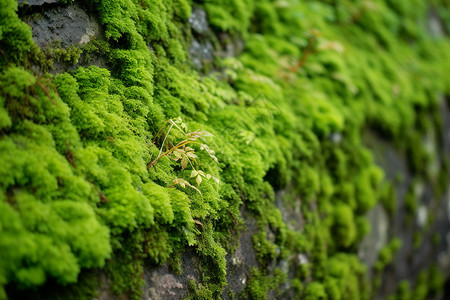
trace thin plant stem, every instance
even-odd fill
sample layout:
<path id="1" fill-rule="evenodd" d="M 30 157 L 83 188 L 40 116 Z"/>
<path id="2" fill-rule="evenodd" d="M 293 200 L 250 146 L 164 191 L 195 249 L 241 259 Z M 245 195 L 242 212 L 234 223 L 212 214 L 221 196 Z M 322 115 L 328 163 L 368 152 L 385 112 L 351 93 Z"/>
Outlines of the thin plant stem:
<path id="1" fill-rule="evenodd" d="M 154 165 L 155 165 L 157 161 L 166 155 L 174 151 L 175 149 L 180 148 L 180 147 L 191 143 L 196 144 L 202 144 L 194 141 L 184 140 L 172 148 L 168 150 L 162 154 L 160 155 L 153 161 L 148 165 L 148 169 L 149 168 Z"/>
<path id="2" fill-rule="evenodd" d="M 173 126 L 173 123 L 169 128 L 169 129 L 166 134 L 162 143 L 162 145 L 160 151 L 158 155 L 159 156 L 161 155 L 164 145 L 168 135 L 169 135 L 170 131 Z"/>
<path id="3" fill-rule="evenodd" d="M 193 170 L 197 171 L 194 167 L 190 159 L 189 160 L 189 156 L 188 158 L 186 154 L 186 156 L 190 164 L 193 169 Z"/>
<path id="4" fill-rule="evenodd" d="M 186 136 L 186 133 L 181 129 L 183 128 L 180 128 L 172 119 L 168 120 L 175 126 Z"/>
<path id="5" fill-rule="evenodd" d="M 155 142 L 157 137 L 158 137 L 162 130 L 169 121 L 171 121 L 171 119 L 170 119 L 166 121 L 161 127 L 157 133 L 152 141 L 153 145 Z"/>

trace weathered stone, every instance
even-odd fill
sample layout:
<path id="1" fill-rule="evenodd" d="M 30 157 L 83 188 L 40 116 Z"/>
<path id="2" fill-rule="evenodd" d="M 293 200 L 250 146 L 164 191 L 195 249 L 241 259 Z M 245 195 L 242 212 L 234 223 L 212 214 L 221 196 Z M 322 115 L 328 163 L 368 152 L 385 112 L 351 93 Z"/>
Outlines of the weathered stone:
<path id="1" fill-rule="evenodd" d="M 189 54 L 196 69 L 207 74 L 211 69 L 211 65 L 215 57 L 229 57 L 236 56 L 241 53 L 244 47 L 242 40 L 231 36 L 230 34 L 223 32 L 219 34 L 215 33 L 209 28 L 206 12 L 199 8 L 194 8 L 189 19 L 189 23 L 194 37 L 189 48 Z"/>
<path id="2" fill-rule="evenodd" d="M 26 4 L 30 6 L 40 6 L 44 4 L 54 4 L 58 3 L 58 0 L 18 0 L 18 3 L 19 5 Z"/>
<path id="3" fill-rule="evenodd" d="M 194 31 L 199 34 L 205 34 L 209 31 L 208 20 L 207 22 L 206 12 L 202 9 L 198 8 L 194 8 L 189 19 L 189 23 Z"/>
<path id="4" fill-rule="evenodd" d="M 77 4 L 63 5 L 59 3 L 48 6 L 37 7 L 46 4 L 54 0 L 37 0 L 32 2 L 36 8 L 23 10 L 23 19 L 32 27 L 32 36 L 37 45 L 45 51 L 51 51 L 52 48 L 57 48 L 66 49 L 70 46 L 81 47 L 96 38 L 102 38 L 103 35 L 99 24 L 96 19 L 89 15 Z M 106 67 L 106 63 L 105 59 L 94 53 L 90 55 L 88 61 L 86 55 L 81 53 L 79 61 L 67 62 L 63 60 L 54 59 L 52 73 L 58 73 L 74 69 L 79 66 L 94 65 L 101 67 Z"/>
<path id="5" fill-rule="evenodd" d="M 298 254 L 297 258 L 298 260 L 298 264 L 301 265 L 309 263 L 309 261 L 308 257 L 304 254 Z"/>
<path id="6" fill-rule="evenodd" d="M 211 42 L 207 40 L 203 41 L 193 40 L 190 47 L 189 52 L 192 61 L 197 69 L 202 69 L 204 65 L 204 64 L 212 62 L 214 57 L 214 49 Z"/>
<path id="7" fill-rule="evenodd" d="M 367 214 L 373 231 L 361 243 L 358 254 L 362 261 L 370 267 L 374 265 L 380 249 L 393 237 L 399 237 L 403 242 L 403 246 L 390 267 L 383 274 L 383 285 L 378 296 L 382 298 L 396 288 L 399 280 L 405 278 L 411 280 L 422 270 L 431 264 L 437 256 L 440 267 L 449 271 L 450 263 L 450 190 L 444 200 L 434 199 L 431 187 L 421 183 L 417 185 L 415 194 L 420 203 L 415 222 L 405 227 L 406 214 L 404 208 L 404 197 L 412 179 L 405 158 L 390 144 L 377 137 L 369 137 L 368 145 L 375 145 L 376 161 L 385 171 L 389 180 L 394 182 L 398 174 L 402 174 L 403 180 L 395 185 L 397 196 L 397 214 L 391 221 L 380 204 Z M 101 34 L 99 24 L 92 18 L 77 4 L 65 5 L 58 4 L 58 0 L 18 0 L 19 4 L 27 4 L 34 7 L 48 5 L 43 13 L 36 13 L 28 20 L 33 29 L 33 38 L 40 47 L 50 46 L 57 41 L 62 48 L 74 45 L 83 45 Z M 167 265 L 145 270 L 145 299 L 176 299 L 185 297 L 189 291 L 189 281 L 199 281 L 198 258 L 195 252 L 191 249 L 182 254 L 182 275 L 177 275 L 172 273 Z M 214 60 L 215 56 L 235 56 L 243 50 L 242 41 L 231 38 L 229 34 L 225 33 L 214 36 L 209 27 L 205 11 L 195 7 L 189 20 L 194 36 L 189 53 L 196 68 L 201 69 Z M 227 284 L 222 297 L 228 298 L 227 290 L 237 294 L 245 288 L 251 268 L 258 267 L 252 236 L 259 230 L 251 216 L 243 210 L 242 215 L 248 229 L 241 233 L 240 243 L 236 251 L 227 255 Z M 280 210 L 283 220 L 291 230 L 303 230 L 304 220 L 301 211 L 301 199 L 296 199 L 288 205 L 283 201 L 284 190 L 276 192 L 275 204 Z M 443 148 L 441 157 L 450 153 L 450 113 L 445 104 L 446 98 L 441 96 L 444 129 L 442 135 L 443 146 L 436 147 L 434 135 L 428 135 L 423 139 L 429 153 L 434 153 Z M 414 249 L 414 233 L 426 227 L 429 214 L 437 220 L 428 233 L 436 233 L 443 238 L 443 242 L 437 248 L 427 242 Z M 267 270 L 272 273 L 275 268 L 279 268 L 291 277 L 290 270 L 292 266 L 310 263 L 307 254 L 295 254 L 291 258 L 271 261 Z M 443 36 L 442 24 L 435 10 L 431 8 L 428 23 L 432 36 Z M 99 291 L 99 300 L 114 299 L 123 299 L 112 294 L 106 283 L 106 289 Z M 331 141 L 338 144 L 342 141 L 342 133 L 336 132 L 328 136 Z M 437 172 L 437 167 L 442 160 L 441 158 L 428 166 L 433 174 Z M 275 234 L 268 227 L 267 232 L 267 240 L 275 240 Z M 221 44 L 219 51 L 214 50 L 218 38 Z M 433 209 L 432 200 L 442 201 Z M 289 285 L 284 285 L 280 288 L 281 292 L 289 289 Z M 429 242 L 431 235 L 426 234 L 423 239 Z M 398 86 L 394 86 L 393 93 L 398 94 Z M 92 63 L 102 67 L 101 60 Z M 269 298 L 278 298 L 270 293 Z"/>
<path id="8" fill-rule="evenodd" d="M 98 295 L 97 297 L 92 299 L 93 300 L 125 300 L 127 299 L 126 295 L 117 295 L 112 292 L 111 287 L 111 282 L 103 272 L 99 274 L 101 285 L 98 290 Z"/>
<path id="9" fill-rule="evenodd" d="M 362 262 L 366 264 L 371 268 L 376 261 L 378 254 L 379 250 L 388 242 L 388 233 L 389 221 L 388 217 L 386 213 L 381 205 L 378 205 L 367 214 L 367 218 L 371 225 L 371 232 L 366 236 L 364 238 L 359 247 L 358 255 Z"/>
<path id="10" fill-rule="evenodd" d="M 342 141 L 342 137 L 343 138 L 341 133 L 339 132 L 333 132 L 335 133 L 331 133 L 329 137 L 331 141 L 337 144 L 338 144 Z"/>
<path id="11" fill-rule="evenodd" d="M 62 47 L 66 47 L 78 44 L 85 44 L 92 38 L 99 35 L 100 33 L 99 25 L 77 4 L 72 4 L 74 5 L 55 7 L 47 10 L 41 14 L 33 16 L 30 20 L 30 24 L 32 27 L 32 32 L 33 38 L 38 46 L 43 47 L 50 45 L 58 41 Z"/>
<path id="12" fill-rule="evenodd" d="M 435 37 L 440 37 L 444 35 L 444 30 L 440 19 L 436 10 L 432 6 L 429 10 L 428 17 L 428 30 L 431 35 Z"/>
<path id="13" fill-rule="evenodd" d="M 173 275 L 168 274 L 160 276 L 157 272 L 152 272 L 151 282 L 155 285 L 148 289 L 148 293 L 147 300 L 161 300 L 171 298 L 177 294 L 177 290 L 183 289 L 184 285 L 177 280 Z"/>
<path id="14" fill-rule="evenodd" d="M 428 210 L 426 206 L 425 205 L 421 205 L 418 209 L 416 219 L 417 225 L 422 228 L 425 227 L 426 224 L 428 219 Z"/>
<path id="15" fill-rule="evenodd" d="M 242 209 L 241 211 L 241 215 L 245 221 L 246 229 L 241 234 L 239 241 L 239 245 L 235 252 L 227 255 L 227 281 L 228 285 L 226 286 L 222 295 L 222 299 L 231 299 L 228 294 L 228 291 L 232 291 L 234 294 L 238 294 L 244 289 L 252 267 L 257 269 L 258 264 L 255 250 L 253 244 L 253 235 L 258 232 L 256 222 L 246 210 Z"/>
<path id="16" fill-rule="evenodd" d="M 286 204 L 283 198 L 286 193 L 286 190 L 281 190 L 275 193 L 275 203 L 277 207 L 280 211 L 282 215 L 283 220 L 287 225 L 289 229 L 294 230 L 302 230 L 305 222 L 301 210 L 301 205 L 302 203 L 299 197 L 295 198 L 292 203 Z"/>
<path id="17" fill-rule="evenodd" d="M 143 299 L 148 300 L 177 299 L 184 299 L 189 291 L 189 282 L 191 281 L 198 282 L 199 278 L 200 278 L 198 269 L 199 261 L 197 254 L 191 249 L 187 249 L 182 255 L 182 267 L 181 265 L 182 271 L 179 275 L 172 272 L 167 264 L 161 266 L 153 269 L 145 269 L 144 274 L 145 280 L 144 295 Z"/>

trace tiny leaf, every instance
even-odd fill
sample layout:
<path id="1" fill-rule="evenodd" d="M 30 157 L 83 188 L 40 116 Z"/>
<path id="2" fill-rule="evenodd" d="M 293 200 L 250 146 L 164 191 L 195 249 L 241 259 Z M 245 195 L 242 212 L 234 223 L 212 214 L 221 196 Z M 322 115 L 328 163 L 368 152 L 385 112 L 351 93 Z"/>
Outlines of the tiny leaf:
<path id="1" fill-rule="evenodd" d="M 180 152 L 181 151 L 176 151 L 179 149 L 177 149 L 174 151 L 173 152 L 177 160 L 178 159 L 182 157 L 182 156 Z"/>
<path id="2" fill-rule="evenodd" d="M 189 161 L 187 157 L 188 156 L 183 156 L 183 158 L 181 160 L 181 165 L 183 170 L 185 169 Z"/>
<path id="3" fill-rule="evenodd" d="M 197 158 L 197 155 L 192 152 L 188 152 L 187 154 L 186 152 L 186 155 L 192 158 Z"/>
<path id="4" fill-rule="evenodd" d="M 194 219 L 194 221 L 193 219 L 194 223 L 202 226 L 204 225 L 199 221 Z"/>

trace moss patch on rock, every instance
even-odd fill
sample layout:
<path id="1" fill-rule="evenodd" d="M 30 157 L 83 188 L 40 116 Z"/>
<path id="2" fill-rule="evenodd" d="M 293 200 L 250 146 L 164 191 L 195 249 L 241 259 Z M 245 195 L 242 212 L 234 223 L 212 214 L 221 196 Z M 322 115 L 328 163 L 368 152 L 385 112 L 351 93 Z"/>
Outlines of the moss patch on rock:
<path id="1" fill-rule="evenodd" d="M 226 283 L 226 254 L 236 248 L 236 236 L 231 232 L 241 227 L 240 207 L 244 205 L 256 217 L 260 232 L 253 237 L 260 268 L 252 271 L 243 297 L 262 299 L 285 284 L 303 299 L 368 299 L 372 291 L 356 253 L 358 243 L 370 229 L 364 215 L 381 199 L 387 207 L 392 207 L 393 196 L 389 186 L 382 187 L 383 171 L 375 165 L 372 153 L 361 143 L 364 130 L 370 127 L 398 144 L 398 148 L 409 154 L 411 170 L 428 179 L 427 164 L 435 158 L 420 142 L 429 125 L 424 120 L 431 114 L 438 118 L 438 93 L 449 94 L 450 40 L 429 37 L 424 26 L 429 1 L 416 0 L 404 5 L 402 1 L 381 0 L 367 1 L 269 1 L 217 0 L 213 1 L 159 0 L 82 0 L 99 19 L 105 34 L 104 40 L 95 40 L 78 49 L 75 56 L 94 54 L 104 57 L 109 68 L 90 66 L 55 75 L 36 71 L 33 65 L 52 65 L 43 60 L 50 59 L 33 42 L 30 27 L 17 17 L 17 2 L 6 0 L 0 11 L 0 231 L 0 299 L 7 298 L 6 290 L 36 289 L 46 284 L 66 285 L 82 282 L 83 270 L 101 268 L 108 274 L 115 292 L 138 300 L 142 295 L 143 263 L 162 264 L 188 247 L 193 247 L 199 255 L 201 268 L 200 282 L 191 282 L 192 298 L 219 298 Z M 152 169 L 147 166 L 160 152 L 159 145 L 177 145 L 181 136 L 167 135 L 167 141 L 153 141 L 159 129 L 167 120 L 181 117 L 191 131 L 201 129 L 213 133 L 206 141 L 218 158 L 218 165 L 196 146 L 200 167 L 220 179 L 220 185 L 205 180 L 198 188 L 201 194 L 192 189 L 171 187 L 173 180 L 182 178 L 194 185 L 189 168 L 184 169 L 170 156 L 163 157 Z M 191 67 L 187 50 L 190 40 L 188 20 L 193 5 L 205 8 L 213 29 L 243 40 L 245 47 L 238 57 L 217 59 L 215 72 L 201 75 Z M 302 232 L 289 228 L 274 202 L 274 189 L 287 190 L 286 203 L 295 196 L 301 198 L 305 223 Z M 377 271 L 388 263 L 396 244 L 381 252 Z M 273 262 L 288 261 L 287 269 L 267 267 Z M 309 261 L 296 262 L 299 253 Z M 56 56 L 63 57 L 73 52 L 62 52 Z"/>

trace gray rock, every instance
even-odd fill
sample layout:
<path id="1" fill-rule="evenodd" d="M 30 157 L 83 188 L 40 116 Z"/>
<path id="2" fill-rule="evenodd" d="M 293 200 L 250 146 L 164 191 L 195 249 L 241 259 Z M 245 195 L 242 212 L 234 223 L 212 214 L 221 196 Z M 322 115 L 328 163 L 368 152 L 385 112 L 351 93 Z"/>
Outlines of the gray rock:
<path id="1" fill-rule="evenodd" d="M 213 67 L 211 63 L 213 62 L 215 57 L 231 57 L 239 55 L 243 50 L 244 46 L 242 40 L 231 36 L 230 34 L 223 32 L 219 34 L 214 33 L 209 27 L 206 12 L 199 7 L 194 8 L 188 21 L 191 27 L 193 35 L 193 39 L 190 46 L 189 53 L 192 61 L 196 69 L 202 72 L 209 73 Z"/>
<path id="2" fill-rule="evenodd" d="M 437 12 L 435 8 L 431 7 L 428 13 L 428 30 L 431 36 L 437 37 L 441 37 L 444 35 L 444 31 L 443 26 Z"/>
<path id="3" fill-rule="evenodd" d="M 187 296 L 189 289 L 189 282 L 192 281 L 198 282 L 199 274 L 198 267 L 199 263 L 199 259 L 193 248 L 188 248 L 182 255 L 181 259 L 182 263 L 182 271 L 180 275 L 174 274 L 169 268 L 167 264 L 151 269 L 144 269 L 145 284 L 144 291 L 144 300 L 150 300 L 177 299 L 182 299 Z"/>
<path id="4" fill-rule="evenodd" d="M 371 268 L 377 260 L 378 253 L 383 246 L 388 243 L 388 233 L 389 221 L 388 217 L 386 213 L 381 205 L 378 205 L 368 213 L 367 216 L 372 228 L 370 233 L 364 237 L 359 247 L 358 255 L 362 262 L 366 264 Z"/>
<path id="5" fill-rule="evenodd" d="M 214 57 L 214 50 L 213 46 L 211 42 L 207 40 L 205 41 L 193 40 L 190 47 L 189 52 L 192 61 L 197 69 L 202 69 L 204 64 L 212 62 Z"/>
<path id="6" fill-rule="evenodd" d="M 78 44 L 82 45 L 87 43 L 91 39 L 100 34 L 100 29 L 98 23 L 94 20 L 77 4 L 73 4 L 73 5 L 62 7 L 61 6 L 52 8 L 40 14 L 35 14 L 30 20 L 30 24 L 32 27 L 32 36 L 38 46 L 44 47 L 56 42 L 60 43 L 60 47 L 67 47 Z M 45 1 L 54 1 L 52 0 L 42 0 Z"/>
<path id="7" fill-rule="evenodd" d="M 342 137 L 343 138 L 341 133 L 339 132 L 334 132 L 330 134 L 329 138 L 333 143 L 338 144 L 342 141 Z"/>
<path id="8" fill-rule="evenodd" d="M 299 196 L 295 198 L 292 203 L 287 204 L 283 199 L 284 195 L 286 194 L 286 190 L 281 190 L 275 193 L 275 203 L 277 207 L 280 211 L 283 219 L 286 224 L 290 230 L 295 230 L 299 231 L 303 230 L 305 222 L 301 209 L 302 202 Z"/>
<path id="9" fill-rule="evenodd" d="M 450 194 L 448 191 L 447 193 L 447 211 L 446 209 L 447 213 L 447 218 L 450 222 Z"/>
<path id="10" fill-rule="evenodd" d="M 23 4 L 27 4 L 31 6 L 40 6 L 44 4 L 54 4 L 58 3 L 58 0 L 18 0 L 18 4 L 20 5 Z"/>
<path id="11" fill-rule="evenodd" d="M 231 299 L 227 292 L 231 290 L 234 294 L 238 294 L 245 288 L 251 268 L 257 268 L 258 264 L 255 250 L 253 244 L 253 235 L 257 233 L 259 229 L 258 228 L 255 220 L 245 209 L 241 209 L 241 215 L 245 221 L 246 229 L 241 234 L 239 241 L 239 245 L 235 252 L 227 255 L 227 276 L 226 276 L 228 285 L 224 289 L 222 296 L 223 299 Z"/>
<path id="12" fill-rule="evenodd" d="M 308 257 L 304 254 L 298 254 L 297 259 L 298 259 L 298 263 L 299 265 L 308 264 L 309 262 L 309 261 Z"/>
<path id="13" fill-rule="evenodd" d="M 198 8 L 194 8 L 188 21 L 194 31 L 199 34 L 206 34 L 209 30 L 208 22 L 207 21 L 206 12 L 202 9 Z"/>
<path id="14" fill-rule="evenodd" d="M 161 300 L 171 298 L 177 295 L 177 290 L 183 289 L 184 285 L 176 279 L 174 275 L 168 274 L 160 276 L 157 272 L 153 272 L 152 275 L 151 280 L 154 286 L 150 287 L 148 290 L 148 295 L 147 300 Z"/>
<path id="15" fill-rule="evenodd" d="M 422 228 L 424 228 L 427 222 L 428 218 L 428 210 L 426 206 L 425 205 L 421 205 L 418 209 L 416 219 L 417 225 Z"/>

